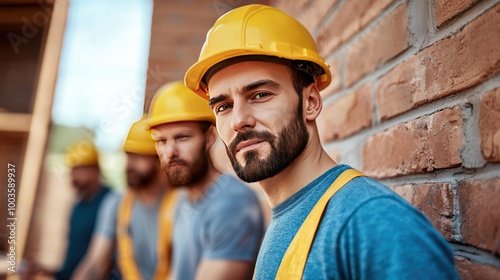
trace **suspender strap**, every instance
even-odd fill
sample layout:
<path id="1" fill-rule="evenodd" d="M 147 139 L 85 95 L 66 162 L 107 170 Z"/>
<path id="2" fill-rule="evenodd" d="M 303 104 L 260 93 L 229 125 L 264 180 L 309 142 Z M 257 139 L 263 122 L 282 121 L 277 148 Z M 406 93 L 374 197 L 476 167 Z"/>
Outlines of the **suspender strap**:
<path id="1" fill-rule="evenodd" d="M 117 244 L 117 262 L 123 279 L 143 279 L 134 259 L 133 245 L 131 237 L 129 233 L 129 226 L 131 218 L 131 214 L 135 198 L 134 193 L 129 191 L 124 197 L 120 205 L 117 217 L 117 228 L 116 232 Z"/>
<path id="2" fill-rule="evenodd" d="M 170 190 L 168 194 L 164 198 L 164 200 L 161 205 L 159 214 L 158 215 L 159 219 L 159 223 L 160 233 L 157 241 L 158 245 L 158 256 L 156 268 L 153 280 L 162 280 L 166 279 L 170 271 L 170 263 L 171 243 L 173 226 L 175 210 L 177 205 L 178 193 L 175 191 Z"/>
<path id="3" fill-rule="evenodd" d="M 133 192 L 128 192 L 123 199 L 119 209 L 117 220 L 117 236 L 118 258 L 118 263 L 123 279 L 143 279 L 134 257 L 132 237 L 130 236 L 129 231 L 133 205 L 135 200 L 135 196 Z M 157 245 L 157 263 L 153 279 L 164 279 L 168 276 L 170 265 L 170 244 L 172 233 L 172 229 L 174 212 L 177 202 L 177 192 L 173 191 L 169 191 L 163 198 L 159 209 L 158 218 L 158 227 L 159 231 Z"/>
<path id="4" fill-rule="evenodd" d="M 320 223 L 323 213 L 329 201 L 334 194 L 352 179 L 360 176 L 364 176 L 364 174 L 357 170 L 349 169 L 340 174 L 337 178 L 322 196 L 311 211 L 299 229 L 289 246 L 283 257 L 275 279 L 281 280 L 298 279 L 302 279 L 303 274 L 307 258 L 318 227 Z"/>

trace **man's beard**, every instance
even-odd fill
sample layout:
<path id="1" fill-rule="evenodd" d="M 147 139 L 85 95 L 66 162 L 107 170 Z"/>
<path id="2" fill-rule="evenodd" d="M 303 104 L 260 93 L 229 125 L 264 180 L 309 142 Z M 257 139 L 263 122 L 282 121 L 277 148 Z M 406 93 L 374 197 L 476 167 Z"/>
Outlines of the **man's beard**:
<path id="1" fill-rule="evenodd" d="M 233 168 L 239 178 L 246 182 L 257 182 L 274 176 L 282 171 L 292 163 L 304 150 L 308 142 L 309 136 L 305 123 L 301 117 L 302 113 L 297 113 L 294 119 L 280 131 L 278 137 L 266 131 L 250 131 L 238 134 L 229 146 L 226 145 L 226 150 Z M 266 158 L 260 159 L 257 151 L 253 150 L 249 151 L 244 154 L 245 166 L 241 165 L 236 158 L 236 147 L 240 142 L 252 139 L 258 139 L 266 141 L 271 145 L 271 152 Z M 299 106 L 299 112 L 301 112 L 301 106 Z"/>
<path id="2" fill-rule="evenodd" d="M 198 182 L 206 173 L 208 169 L 208 157 L 205 151 L 205 146 L 204 144 L 198 152 L 198 156 L 191 162 L 188 162 L 179 158 L 173 158 L 167 163 L 162 162 L 162 168 L 168 179 L 171 184 L 175 187 L 181 187 L 185 186 L 188 187 L 192 184 Z M 168 165 L 174 164 L 174 163 L 179 165 L 173 168 Z"/>
<path id="3" fill-rule="evenodd" d="M 126 170 L 127 174 L 127 182 L 129 187 L 136 190 L 138 189 L 142 189 L 148 187 L 155 179 L 157 177 L 158 171 L 156 168 L 152 168 L 146 173 L 141 173 L 136 171 L 132 169 L 128 169 Z"/>

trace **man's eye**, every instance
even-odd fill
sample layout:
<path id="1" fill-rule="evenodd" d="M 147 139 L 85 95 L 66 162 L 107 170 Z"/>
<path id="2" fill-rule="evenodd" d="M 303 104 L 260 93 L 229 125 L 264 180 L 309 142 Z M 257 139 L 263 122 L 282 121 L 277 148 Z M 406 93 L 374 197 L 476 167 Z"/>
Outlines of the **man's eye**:
<path id="1" fill-rule="evenodd" d="M 270 95 L 268 92 L 259 92 L 255 94 L 253 98 L 256 99 L 260 99 L 266 97 Z"/>
<path id="2" fill-rule="evenodd" d="M 216 107 L 216 113 L 220 113 L 230 108 L 231 108 L 230 104 L 223 104 Z"/>
<path id="3" fill-rule="evenodd" d="M 164 139 L 158 139 L 160 140 L 155 140 L 156 143 L 161 145 L 166 143 L 166 140 Z"/>

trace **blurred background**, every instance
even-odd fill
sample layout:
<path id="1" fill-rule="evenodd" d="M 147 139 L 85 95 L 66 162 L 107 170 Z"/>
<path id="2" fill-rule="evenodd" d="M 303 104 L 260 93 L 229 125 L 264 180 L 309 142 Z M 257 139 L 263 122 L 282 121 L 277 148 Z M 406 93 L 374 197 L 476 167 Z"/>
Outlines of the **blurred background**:
<path id="1" fill-rule="evenodd" d="M 16 239 L 17 269 L 22 258 L 32 259 L 49 269 L 57 269 L 61 264 L 65 252 L 68 220 L 75 198 L 64 159 L 66 148 L 79 139 L 89 139 L 95 143 L 100 153 L 100 165 L 104 182 L 119 192 L 125 188 L 125 157 L 122 146 L 131 124 L 142 116 L 157 88 L 168 82 L 181 79 L 189 66 L 196 61 L 207 31 L 219 16 L 235 7 L 251 3 L 266 3 L 266 1 L 164 1 L 138 0 L 105 0 L 42 1 L 36 0 L 9 1 L 1 0 L 0 8 L 0 142 L 1 166 L 14 165 L 16 175 Z M 9 229 L 4 226 L 0 229 L 0 275 L 6 276 Z M 0 220 L 7 221 L 7 190 L 0 194 L 2 208 Z M 0 177 L 7 178 L 7 168 L 2 168 Z"/>
<path id="2" fill-rule="evenodd" d="M 131 124 L 143 114 L 156 90 L 165 83 L 182 79 L 187 68 L 196 61 L 207 32 L 219 16 L 236 7 L 252 3 L 261 3 L 275 6 L 297 18 L 310 30 L 333 73 L 333 83 L 323 92 L 324 106 L 318 124 L 325 149 L 339 162 L 349 164 L 382 181 L 423 211 L 454 248 L 461 275 L 465 279 L 493 279 L 500 275 L 500 212 L 497 206 L 500 196 L 500 73 L 500 7 L 499 0 L 475 0 L 457 1 L 435 0 L 412 1 L 408 0 L 300 0 L 294 1 L 194 0 L 0 0 L 0 177 L 2 190 L 0 194 L 0 279 L 6 278 L 9 229 L 2 225 L 8 220 L 6 181 L 9 164 L 15 166 L 16 204 L 16 258 L 18 266 L 23 258 L 33 259 L 49 268 L 57 269 L 61 264 L 66 245 L 69 212 L 75 199 L 64 160 L 64 153 L 68 145 L 79 139 L 92 139 L 99 150 L 103 180 L 119 192 L 125 188 L 123 142 Z M 232 173 L 220 140 L 212 151 L 219 169 Z M 262 199 L 263 209 L 270 211 L 258 186 L 252 186 Z"/>

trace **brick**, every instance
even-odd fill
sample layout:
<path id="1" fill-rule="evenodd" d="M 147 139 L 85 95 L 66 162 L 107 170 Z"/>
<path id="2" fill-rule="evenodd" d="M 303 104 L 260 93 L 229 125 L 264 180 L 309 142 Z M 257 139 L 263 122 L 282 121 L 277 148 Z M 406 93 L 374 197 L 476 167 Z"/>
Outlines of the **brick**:
<path id="1" fill-rule="evenodd" d="M 326 1 L 313 1 L 309 7 L 308 7 L 304 13 L 299 19 L 310 32 L 312 32 L 317 28 L 319 23 L 323 20 L 328 11 L 337 4 L 338 0 L 334 0 Z"/>
<path id="2" fill-rule="evenodd" d="M 436 26 L 441 26 L 445 22 L 454 17 L 460 13 L 464 11 L 480 0 L 463 0 L 459 1 L 451 0 L 434 0 L 434 9 L 436 22 Z"/>
<path id="3" fill-rule="evenodd" d="M 408 23 L 407 6 L 405 2 L 383 18 L 378 24 L 371 29 L 366 31 L 359 40 L 350 45 L 345 54 L 345 85 L 350 86 L 365 75 L 370 73 L 389 60 L 393 58 L 403 51 L 408 48 L 409 44 L 410 34 L 407 28 Z"/>
<path id="4" fill-rule="evenodd" d="M 500 269 L 489 265 L 474 263 L 469 260 L 465 258 L 460 256 L 455 256 L 455 263 L 460 276 L 460 279 L 465 280 L 474 280 L 478 279 L 485 280 L 498 280 L 500 273 Z"/>
<path id="5" fill-rule="evenodd" d="M 479 114 L 479 124 L 481 139 L 481 147 L 484 157 L 491 162 L 500 162 L 500 88 L 497 88 L 489 92 L 488 92 L 482 97 Z"/>
<path id="6" fill-rule="evenodd" d="M 495 178 L 487 180 L 461 181 L 458 186 L 458 203 L 462 221 L 461 228 L 462 238 L 466 243 L 491 252 L 497 255 L 500 255 L 500 241 L 499 237 L 500 229 L 500 211 L 498 211 L 498 202 L 500 199 L 500 178 Z"/>
<path id="7" fill-rule="evenodd" d="M 321 53 L 324 57 L 329 55 L 331 53 L 343 43 L 359 32 L 371 22 L 395 0 L 364 1 L 366 0 L 350 0 L 345 2 L 338 10 L 325 27 L 321 29 L 317 38 L 318 47 Z M 318 2 L 328 2 L 326 1 L 315 1 Z"/>
<path id="8" fill-rule="evenodd" d="M 323 98 L 328 96 L 337 91 L 341 88 L 341 84 L 340 59 L 336 56 L 326 62 L 330 65 L 331 76 L 332 74 L 332 80 L 329 86 L 320 92 Z"/>
<path id="9" fill-rule="evenodd" d="M 392 189 L 416 207 L 425 214 L 435 227 L 446 239 L 451 240 L 453 232 L 452 228 L 453 210 L 453 191 L 450 183 L 426 183 L 424 184 L 411 184 L 400 186 L 392 187 Z"/>
<path id="10" fill-rule="evenodd" d="M 423 86 L 422 86 L 425 69 L 420 67 L 419 56 L 413 56 L 395 68 L 381 79 L 377 89 L 376 100 L 379 111 L 379 117 L 381 120 L 385 120 L 407 111 L 416 106 L 415 96 L 417 92 L 422 91 Z"/>
<path id="11" fill-rule="evenodd" d="M 377 91 L 377 102 L 381 120 L 385 120 L 405 112 L 416 107 L 474 86 L 484 81 L 500 72 L 500 27 L 500 15 L 500 3 L 463 28 L 460 32 L 436 43 L 397 66 L 383 77 L 381 79 Z"/>
<path id="12" fill-rule="evenodd" d="M 400 124 L 385 131 L 376 134 L 368 138 L 363 148 L 363 169 L 367 175 L 379 178 L 383 178 L 432 171 L 436 169 L 452 168 L 461 165 L 462 161 L 460 154 L 464 141 L 463 131 L 462 108 L 458 107 L 448 108 L 406 123 Z"/>
<path id="13" fill-rule="evenodd" d="M 309 1 L 310 0 L 297 0 L 291 1 L 273 0 L 275 1 L 271 1 L 270 5 L 277 8 L 295 18 L 297 18 L 301 11 L 302 11 Z"/>
<path id="14" fill-rule="evenodd" d="M 372 90 L 372 82 L 364 85 L 360 88 L 339 100 L 325 107 L 320 115 L 318 119 L 318 127 L 320 127 L 320 138 L 324 141 L 331 141 L 344 138 L 358 131 L 371 126 L 373 113 Z"/>

